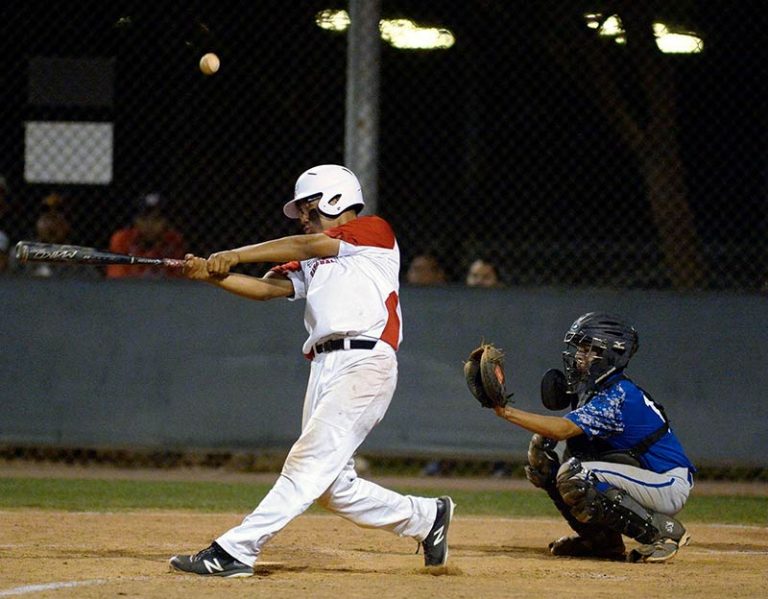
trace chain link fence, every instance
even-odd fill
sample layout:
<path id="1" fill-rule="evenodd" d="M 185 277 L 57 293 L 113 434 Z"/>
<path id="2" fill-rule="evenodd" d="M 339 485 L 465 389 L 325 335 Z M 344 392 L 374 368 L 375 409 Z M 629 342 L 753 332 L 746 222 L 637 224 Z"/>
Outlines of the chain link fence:
<path id="1" fill-rule="evenodd" d="M 393 223 L 403 254 L 402 281 L 464 284 L 471 264 L 479 257 L 495 265 L 502 285 L 709 290 L 768 292 L 768 163 L 766 159 L 765 62 L 760 59 L 767 16 L 762 4 L 683 0 L 666 2 L 513 2 L 498 0 L 435 2 L 381 0 L 377 211 Z M 298 232 L 280 211 L 298 175 L 312 164 L 344 162 L 348 56 L 346 2 L 308 0 L 240 2 L 187 1 L 47 2 L 29 0 L 0 6 L 0 45 L 4 57 L 0 132 L 0 248 L 11 254 L 15 241 L 29 239 L 106 248 L 114 245 L 114 233 L 133 226 L 157 205 L 167 227 L 179 235 L 133 240 L 130 251 L 202 254 Z M 24 268 L 0 264 L 9 276 L 105 276 L 97 268 Z M 409 267 L 428 254 L 443 274 L 424 278 L 409 274 Z M 197 65 L 207 51 L 221 58 L 220 71 L 206 77 Z M 474 471 L 517 472 L 518 465 L 482 462 Z M 404 31 L 432 49 L 405 47 L 394 38 Z M 412 471 L 430 467 L 428 458 L 399 462 Z M 163 276 L 162 271 L 142 271 L 142 276 Z"/>
<path id="2" fill-rule="evenodd" d="M 449 282 L 463 283 L 469 264 L 480 255 L 495 263 L 505 285 L 591 286 L 762 291 L 766 287 L 768 247 L 764 94 L 766 77 L 759 55 L 765 12 L 754 3 L 699 2 L 627 3 L 616 2 L 516 3 L 488 0 L 448 3 L 382 1 L 379 113 L 378 211 L 394 223 L 403 253 L 405 282 L 408 264 L 420 253 L 435 253 Z M 344 3 L 262 0 L 253 3 L 175 2 L 31 2 L 3 5 L 0 42 L 4 53 L 0 170 L 7 184 L 7 200 L 0 226 L 11 242 L 41 236 L 35 227 L 41 212 L 59 212 L 68 223 L 43 227 L 42 238 L 107 248 L 114 231 L 132 225 L 140 198 L 155 192 L 165 197 L 164 213 L 189 250 L 200 254 L 295 232 L 280 210 L 298 174 L 313 164 L 343 161 L 347 54 Z M 436 49 L 397 48 L 391 37 L 405 19 L 448 40 Z M 205 77 L 198 69 L 199 58 L 210 50 L 222 59 L 217 74 Z M 681 54 L 662 47 L 663 40 L 695 40 Z"/>

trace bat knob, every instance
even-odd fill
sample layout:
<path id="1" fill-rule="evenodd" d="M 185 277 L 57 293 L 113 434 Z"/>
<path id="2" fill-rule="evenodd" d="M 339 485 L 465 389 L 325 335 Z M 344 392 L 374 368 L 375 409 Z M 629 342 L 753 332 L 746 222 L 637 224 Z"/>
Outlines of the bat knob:
<path id="1" fill-rule="evenodd" d="M 15 249 L 15 258 L 18 263 L 23 264 L 27 262 L 29 251 L 28 247 L 24 241 L 21 241 L 16 244 Z"/>

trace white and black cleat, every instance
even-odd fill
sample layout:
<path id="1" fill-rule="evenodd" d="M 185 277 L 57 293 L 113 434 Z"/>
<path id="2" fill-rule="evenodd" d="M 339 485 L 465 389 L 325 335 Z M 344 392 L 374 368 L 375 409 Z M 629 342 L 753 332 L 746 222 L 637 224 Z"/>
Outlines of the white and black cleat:
<path id="1" fill-rule="evenodd" d="M 241 562 L 230 555 L 214 542 L 208 547 L 193 555 L 175 555 L 169 561 L 170 567 L 174 570 L 206 576 L 231 577 L 248 577 L 254 574 L 253 568 Z"/>
<path id="2" fill-rule="evenodd" d="M 639 546 L 631 551 L 627 559 L 632 562 L 658 563 L 667 561 L 673 558 L 679 551 L 679 549 L 687 545 L 690 541 L 690 534 L 683 530 L 682 536 L 678 539 L 668 538 L 661 538 L 653 543 Z"/>
<path id="3" fill-rule="evenodd" d="M 448 557 L 448 531 L 453 515 L 455 505 L 452 499 L 446 495 L 437 499 L 437 514 L 432 528 L 425 539 L 421 543 L 424 553 L 425 566 L 430 567 L 439 566 L 443 566 L 447 563 Z"/>

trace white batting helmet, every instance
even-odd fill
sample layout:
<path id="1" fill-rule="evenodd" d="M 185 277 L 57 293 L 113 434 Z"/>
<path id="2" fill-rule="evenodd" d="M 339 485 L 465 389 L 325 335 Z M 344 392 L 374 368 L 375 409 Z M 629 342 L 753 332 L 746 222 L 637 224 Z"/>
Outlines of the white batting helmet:
<path id="1" fill-rule="evenodd" d="M 299 217 L 297 203 L 303 200 L 319 199 L 318 208 L 321 214 L 329 218 L 334 218 L 349 208 L 358 207 L 358 212 L 365 205 L 360 184 L 356 176 L 348 169 L 342 166 L 329 164 L 316 166 L 302 173 L 296 181 L 294 199 L 286 203 L 283 209 L 284 214 L 293 220 Z"/>

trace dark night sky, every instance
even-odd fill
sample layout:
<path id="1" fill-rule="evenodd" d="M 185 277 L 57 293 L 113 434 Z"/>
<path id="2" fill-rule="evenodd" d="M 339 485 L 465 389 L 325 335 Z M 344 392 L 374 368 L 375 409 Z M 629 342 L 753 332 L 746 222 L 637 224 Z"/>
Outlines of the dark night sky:
<path id="1" fill-rule="evenodd" d="M 152 187 L 173 196 L 178 218 L 186 222 L 191 243 L 203 250 L 289 231 L 273 209 L 290 191 L 296 175 L 312 164 L 343 160 L 345 37 L 318 30 L 311 17 L 325 2 L 264 0 L 248 3 L 195 1 L 182 3 L 156 2 L 44 2 L 34 1 L 3 6 L 0 42 L 9 65 L 2 74 L 1 168 L 15 191 L 14 223 L 20 235 L 31 223 L 28 208 L 45 189 L 23 184 L 23 121 L 30 119 L 77 119 L 114 120 L 116 127 L 115 183 L 107 189 L 85 187 L 73 190 L 83 211 L 110 219 L 79 228 L 87 242 L 103 243 L 114 224 L 129 217 L 124 200 Z M 502 236 L 516 243 L 531 235 L 550 241 L 576 229 L 589 236 L 598 225 L 602 235 L 643 239 L 650 222 L 634 161 L 590 101 L 579 92 L 542 49 L 550 35 L 547 3 L 486 1 L 429 3 L 383 1 L 385 16 L 408 15 L 455 29 L 458 43 L 444 53 L 405 53 L 385 46 L 382 51 L 380 210 L 395 223 L 405 254 L 428 238 L 449 245 L 469 236 Z M 717 1 L 679 3 L 705 38 L 706 53 L 695 57 L 676 57 L 680 135 L 690 197 L 704 241 L 764 240 L 766 231 L 765 72 L 761 42 L 765 29 L 765 3 Z M 116 97 L 113 109 L 37 108 L 26 105 L 27 58 L 33 56 L 116 56 Z M 222 71 L 213 78 L 203 78 L 193 65 L 204 49 L 216 50 L 222 58 Z M 134 26 L 116 30 L 115 20 L 129 14 Z M 204 37 L 195 26 L 203 20 L 213 33 Z"/>

